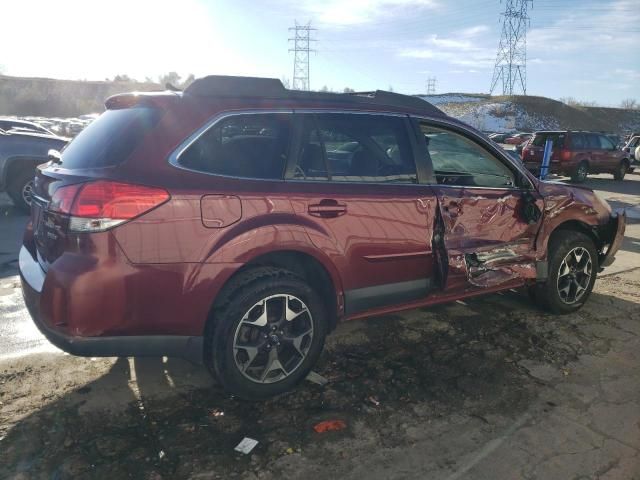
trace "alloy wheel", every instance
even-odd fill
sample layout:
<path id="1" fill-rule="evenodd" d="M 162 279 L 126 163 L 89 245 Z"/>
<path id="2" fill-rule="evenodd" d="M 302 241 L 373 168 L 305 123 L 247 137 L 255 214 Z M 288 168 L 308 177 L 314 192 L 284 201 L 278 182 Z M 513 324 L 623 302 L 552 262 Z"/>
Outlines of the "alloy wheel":
<path id="1" fill-rule="evenodd" d="M 22 198 L 25 203 L 30 206 L 32 201 L 32 196 L 33 192 L 34 184 L 33 180 L 31 180 L 25 184 L 22 188 L 21 193 Z"/>
<path id="2" fill-rule="evenodd" d="M 310 311 L 303 301 L 295 296 L 287 294 L 279 294 L 267 297 L 254 304 L 245 314 L 237 327 L 234 335 L 233 354 L 236 367 L 249 380 L 263 384 L 277 382 L 287 377 L 300 367 L 308 354 L 314 333 L 312 317 Z"/>
<path id="3" fill-rule="evenodd" d="M 557 287 L 560 298 L 565 304 L 575 304 L 583 297 L 587 290 L 591 280 L 593 264 L 589 251 L 582 247 L 575 247 L 565 257 L 561 263 L 559 268 L 557 282 Z"/>
<path id="4" fill-rule="evenodd" d="M 584 181 L 586 179 L 587 175 L 587 169 L 586 165 L 582 164 L 578 167 L 578 174 L 577 176 L 580 181 Z"/>

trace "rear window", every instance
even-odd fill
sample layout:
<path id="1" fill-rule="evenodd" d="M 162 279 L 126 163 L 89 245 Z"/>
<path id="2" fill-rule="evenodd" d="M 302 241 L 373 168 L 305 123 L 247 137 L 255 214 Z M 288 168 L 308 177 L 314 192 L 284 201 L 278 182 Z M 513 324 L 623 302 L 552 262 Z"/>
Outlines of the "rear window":
<path id="1" fill-rule="evenodd" d="M 64 150 L 62 157 L 62 165 L 68 169 L 98 168 L 118 165 L 127 159 L 143 138 L 158 122 L 161 112 L 157 109 L 146 107 L 135 107 L 124 109 L 108 110 L 86 127 Z"/>
<path id="2" fill-rule="evenodd" d="M 563 147 L 566 135 L 564 132 L 542 132 L 540 133 L 536 133 L 532 141 L 532 145 L 540 147 L 544 147 L 547 140 L 552 140 L 554 148 L 559 147 L 559 148 Z"/>

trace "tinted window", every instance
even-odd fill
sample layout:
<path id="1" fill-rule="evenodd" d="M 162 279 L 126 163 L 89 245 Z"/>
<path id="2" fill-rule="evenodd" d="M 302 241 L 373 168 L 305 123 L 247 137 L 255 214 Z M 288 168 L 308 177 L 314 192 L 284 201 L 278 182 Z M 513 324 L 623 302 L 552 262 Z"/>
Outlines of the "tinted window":
<path id="1" fill-rule="evenodd" d="M 295 169 L 289 176 L 297 179 L 360 182 L 388 182 L 413 183 L 417 181 L 416 169 L 403 119 L 397 117 L 378 115 L 339 114 L 304 115 L 304 125 L 301 151 Z"/>
<path id="2" fill-rule="evenodd" d="M 600 143 L 597 135 L 593 134 L 585 134 L 585 135 L 587 142 L 587 147 L 593 149 L 599 149 L 600 147 Z"/>
<path id="3" fill-rule="evenodd" d="M 216 123 L 202 135 L 184 152 L 179 157 L 178 162 L 188 168 L 214 174 L 241 177 L 265 179 L 281 179 L 286 159 L 289 140 L 290 114 L 242 114 L 228 117 Z"/>
<path id="4" fill-rule="evenodd" d="M 571 136 L 571 148 L 576 150 L 578 149 L 582 149 L 586 148 L 584 135 L 580 133 L 572 133 Z"/>
<path id="5" fill-rule="evenodd" d="M 547 140 L 552 140 L 554 148 L 563 148 L 566 135 L 564 132 L 539 132 L 535 134 L 531 143 L 535 146 L 544 147 Z"/>
<path id="6" fill-rule="evenodd" d="M 599 137 L 600 148 L 606 150 L 612 150 L 614 147 L 614 145 L 608 137 L 601 135 L 597 137 Z"/>
<path id="7" fill-rule="evenodd" d="M 108 110 L 86 127 L 64 150 L 62 157 L 63 167 L 70 169 L 105 167 L 119 164 L 125 161 L 142 140 L 146 133 L 156 125 L 161 113 L 156 109 L 144 107 L 131 108 L 114 110 Z"/>
<path id="8" fill-rule="evenodd" d="M 429 156 L 433 165 L 435 175 L 439 184 L 446 184 L 468 186 L 501 187 L 514 185 L 514 179 L 511 170 L 499 160 L 475 142 L 457 133 L 434 127 L 421 123 L 421 130 L 424 136 Z"/>

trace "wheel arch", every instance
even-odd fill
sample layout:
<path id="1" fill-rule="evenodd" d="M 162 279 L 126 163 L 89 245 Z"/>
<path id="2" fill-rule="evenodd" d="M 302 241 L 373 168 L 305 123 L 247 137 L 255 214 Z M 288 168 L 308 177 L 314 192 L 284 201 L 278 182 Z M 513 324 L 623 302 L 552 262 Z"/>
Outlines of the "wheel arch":
<path id="1" fill-rule="evenodd" d="M 35 156 L 29 156 L 20 155 L 7 158 L 5 162 L 4 176 L 3 181 L 4 185 L 8 187 L 11 182 L 11 179 L 21 171 L 27 168 L 33 168 L 35 173 L 35 169 L 38 165 L 47 161 L 47 159 Z"/>
<path id="2" fill-rule="evenodd" d="M 336 327 L 338 320 L 342 315 L 344 307 L 342 282 L 334 265 L 329 261 L 310 251 L 294 249 L 283 249 L 257 255 L 246 262 L 231 275 L 217 293 L 212 302 L 205 328 L 211 324 L 214 317 L 214 313 L 232 294 L 234 280 L 253 269 L 260 267 L 275 267 L 291 271 L 305 280 L 311 286 L 327 301 L 328 323 L 328 330 L 332 331 Z"/>
<path id="3" fill-rule="evenodd" d="M 545 240 L 544 245 L 545 259 L 548 258 L 548 251 L 549 245 L 554 238 L 564 231 L 576 231 L 584 234 L 592 240 L 597 251 L 601 250 L 603 246 L 603 241 L 599 234 L 598 225 L 590 225 L 577 219 L 570 219 L 560 223 L 553 228 Z"/>

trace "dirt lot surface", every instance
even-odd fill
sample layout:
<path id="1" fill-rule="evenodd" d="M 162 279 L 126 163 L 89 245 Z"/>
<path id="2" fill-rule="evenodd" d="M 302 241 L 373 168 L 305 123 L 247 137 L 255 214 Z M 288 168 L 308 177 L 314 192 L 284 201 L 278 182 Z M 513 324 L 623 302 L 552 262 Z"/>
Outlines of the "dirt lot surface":
<path id="1" fill-rule="evenodd" d="M 150 478 L 319 478 L 342 478 L 631 479 L 640 477 L 640 269 L 600 279 L 588 305 L 578 313 L 558 318 L 539 311 L 521 291 L 342 325 L 332 337 L 316 371 L 330 381 L 323 387 L 307 381 L 291 393 L 265 403 L 248 403 L 224 396 L 202 369 L 178 360 L 81 359 L 59 354 L 37 354 L 5 361 L 0 366 L 0 452 L 0 478 Z M 317 434 L 312 427 L 322 420 L 344 420 L 346 429 Z M 245 435 L 260 442 L 248 456 L 232 451 Z"/>

